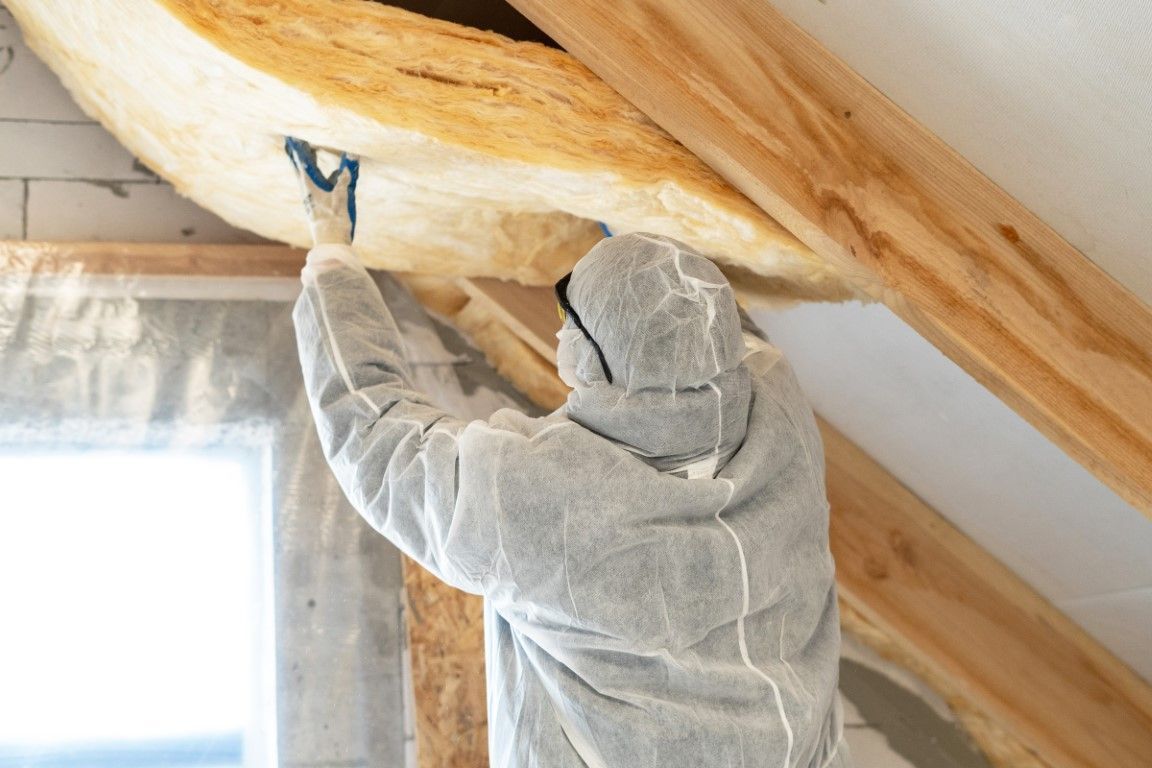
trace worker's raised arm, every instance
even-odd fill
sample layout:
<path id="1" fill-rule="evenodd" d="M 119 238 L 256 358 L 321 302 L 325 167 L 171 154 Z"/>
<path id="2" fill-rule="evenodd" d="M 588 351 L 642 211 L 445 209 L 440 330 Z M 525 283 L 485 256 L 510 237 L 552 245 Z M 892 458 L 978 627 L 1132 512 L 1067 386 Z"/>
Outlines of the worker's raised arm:
<path id="1" fill-rule="evenodd" d="M 371 525 L 434 574 L 459 588 L 478 593 L 481 574 L 470 563 L 484 561 L 484 541 L 451 541 L 457 492 L 458 436 L 465 423 L 449 416 L 412 389 L 399 330 L 376 286 L 349 246 L 354 225 L 353 209 L 338 199 L 355 188 L 355 161 L 345 158 L 332 177 L 313 179 L 306 169 L 315 169 L 314 155 L 293 158 L 303 170 L 307 207 L 317 245 L 311 251 L 301 278 L 304 286 L 293 313 L 305 386 L 324 453 L 349 501 Z"/>

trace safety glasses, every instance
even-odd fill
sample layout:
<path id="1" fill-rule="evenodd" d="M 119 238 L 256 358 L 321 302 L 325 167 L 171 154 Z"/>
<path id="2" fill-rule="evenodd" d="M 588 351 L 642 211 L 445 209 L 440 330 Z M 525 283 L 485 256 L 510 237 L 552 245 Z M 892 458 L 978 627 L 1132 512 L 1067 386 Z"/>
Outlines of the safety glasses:
<path id="1" fill-rule="evenodd" d="M 555 290 L 562 318 L 570 316 L 577 327 L 593 347 L 596 352 L 608 382 L 613 384 L 613 377 L 604 355 L 600 346 L 587 330 L 567 298 L 567 289 L 573 273 L 568 273 L 555 284 Z"/>

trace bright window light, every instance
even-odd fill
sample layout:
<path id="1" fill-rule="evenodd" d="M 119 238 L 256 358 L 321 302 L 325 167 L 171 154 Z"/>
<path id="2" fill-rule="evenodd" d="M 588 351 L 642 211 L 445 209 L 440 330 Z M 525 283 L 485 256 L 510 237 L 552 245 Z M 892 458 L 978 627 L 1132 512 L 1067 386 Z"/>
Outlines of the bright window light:
<path id="1" fill-rule="evenodd" d="M 244 451 L 101 451 L 0 453 L 0 593 L 4 628 L 0 634 L 0 765 L 244 765 L 243 743 L 254 715 L 258 574 L 260 464 Z M 66 755 L 89 755 L 69 763 Z"/>

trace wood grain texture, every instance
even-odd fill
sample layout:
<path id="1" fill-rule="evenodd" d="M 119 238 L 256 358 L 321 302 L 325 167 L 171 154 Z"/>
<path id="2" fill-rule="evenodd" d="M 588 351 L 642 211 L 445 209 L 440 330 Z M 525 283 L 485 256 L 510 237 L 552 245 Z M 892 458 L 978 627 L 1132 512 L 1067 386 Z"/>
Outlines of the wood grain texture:
<path id="1" fill-rule="evenodd" d="M 563 324 L 557 312 L 557 299 L 549 292 L 500 280 L 479 278 L 475 279 L 460 279 L 459 284 L 472 298 L 489 306 L 499 319 L 538 354 L 554 366 L 556 361 L 556 333 Z"/>
<path id="2" fill-rule="evenodd" d="M 987 753 L 1001 766 L 1045 765 L 1054 768 L 1145 765 L 1152 752 L 1152 687 L 989 554 L 900 484 L 898 480 L 822 419 L 831 517 L 831 547 L 837 563 L 837 581 L 846 616 L 859 615 L 880 633 L 864 639 L 924 676 L 951 704 Z M 532 305 L 539 317 L 509 326 L 515 333 L 534 326 L 550 328 L 549 290 L 535 287 L 539 297 L 534 303 L 519 295 L 505 311 L 513 315 Z M 514 368 L 509 377 L 521 387 Z"/>
<path id="3" fill-rule="evenodd" d="M 305 261 L 306 251 L 281 245 L 231 245 L 197 244 L 5 241 L 0 241 L 0 273 L 15 274 L 76 275 L 80 274 L 221 277 L 298 277 Z"/>
<path id="4" fill-rule="evenodd" d="M 414 697 L 418 765 L 422 768 L 477 768 L 488 764 L 487 725 L 482 598 L 453 589 L 405 556 L 403 564 L 407 612 L 407 627 Z"/>
<path id="5" fill-rule="evenodd" d="M 587 0 L 512 0 L 513 5 L 863 290 L 885 302 L 918 331 L 1128 501 L 1152 516 L 1152 312 L 1037 218 L 763 0 L 718 0 L 711 2 L 632 0 L 610 3 Z"/>

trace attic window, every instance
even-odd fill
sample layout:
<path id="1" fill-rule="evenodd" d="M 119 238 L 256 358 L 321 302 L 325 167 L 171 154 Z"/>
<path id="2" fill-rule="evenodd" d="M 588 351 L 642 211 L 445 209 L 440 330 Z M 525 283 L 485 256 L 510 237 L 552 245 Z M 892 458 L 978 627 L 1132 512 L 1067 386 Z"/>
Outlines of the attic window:
<path id="1" fill-rule="evenodd" d="M 250 452 L 235 450 L 176 451 L 59 450 L 30 453 L 0 452 L 0 478 L 5 502 L 0 517 L 0 597 L 5 611 L 0 656 L 0 765 L 86 768 L 196 766 L 218 768 L 270 766 L 259 711 L 273 696 L 257 687 L 257 645 L 261 591 L 258 565 L 268 544 L 260 534 L 260 464 Z"/>

